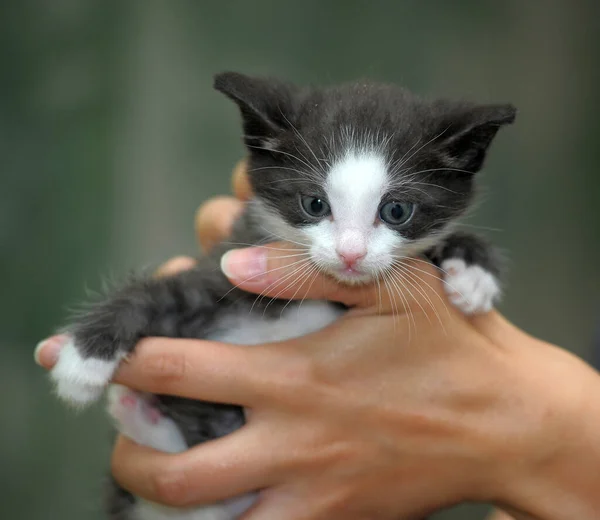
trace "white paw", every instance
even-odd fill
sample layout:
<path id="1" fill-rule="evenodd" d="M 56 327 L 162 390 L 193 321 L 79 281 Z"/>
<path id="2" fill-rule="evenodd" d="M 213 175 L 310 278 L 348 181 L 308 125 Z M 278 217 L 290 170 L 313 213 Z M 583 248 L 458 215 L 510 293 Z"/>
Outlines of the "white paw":
<path id="1" fill-rule="evenodd" d="M 467 315 L 483 313 L 490 311 L 501 292 L 499 284 L 495 276 L 485 269 L 478 265 L 467 265 L 462 259 L 452 258 L 442 262 L 441 267 L 444 272 L 445 288 L 451 302 L 454 305 Z"/>
<path id="2" fill-rule="evenodd" d="M 85 358 L 81 356 L 72 338 L 66 335 L 51 338 L 47 341 L 62 341 L 63 345 L 56 364 L 50 373 L 51 378 L 55 384 L 58 396 L 68 402 L 78 407 L 82 407 L 98 399 L 111 378 L 121 359 L 108 361 L 96 358 Z"/>
<path id="3" fill-rule="evenodd" d="M 121 433 L 138 443 L 164 452 L 177 453 L 187 449 L 186 443 L 177 426 L 170 418 L 163 416 L 155 405 L 154 396 L 134 391 L 121 385 L 112 384 L 108 392 L 108 412 L 114 419 L 117 427 Z"/>

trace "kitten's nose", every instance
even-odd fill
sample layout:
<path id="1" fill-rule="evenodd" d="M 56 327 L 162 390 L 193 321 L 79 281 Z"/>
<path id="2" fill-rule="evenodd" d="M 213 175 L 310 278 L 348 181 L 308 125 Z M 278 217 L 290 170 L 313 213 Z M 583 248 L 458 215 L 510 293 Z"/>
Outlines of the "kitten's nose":
<path id="1" fill-rule="evenodd" d="M 346 250 L 336 250 L 339 256 L 348 268 L 352 268 L 360 259 L 364 258 L 366 254 L 366 250 L 356 250 L 352 251 Z"/>
<path id="2" fill-rule="evenodd" d="M 336 251 L 341 260 L 345 263 L 348 268 L 352 268 L 359 260 L 366 256 L 367 252 L 367 243 L 364 235 L 359 229 L 349 228 L 341 231 L 336 247 Z"/>

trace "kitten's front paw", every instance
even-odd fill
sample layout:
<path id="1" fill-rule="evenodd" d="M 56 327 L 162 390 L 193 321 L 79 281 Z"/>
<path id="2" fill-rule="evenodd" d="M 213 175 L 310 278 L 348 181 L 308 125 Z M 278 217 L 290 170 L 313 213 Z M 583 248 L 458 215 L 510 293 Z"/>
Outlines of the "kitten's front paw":
<path id="1" fill-rule="evenodd" d="M 111 361 L 90 357 L 83 357 L 80 352 L 72 337 L 67 335 L 50 337 L 47 341 L 58 341 L 63 344 L 56 364 L 49 374 L 55 385 L 56 391 L 60 398 L 78 407 L 83 407 L 97 400 L 110 380 L 119 363 L 120 359 Z"/>
<path id="2" fill-rule="evenodd" d="M 468 315 L 489 312 L 492 308 L 495 301 L 499 298 L 501 291 L 497 278 L 493 274 L 477 264 L 468 265 L 464 260 L 457 258 L 450 258 L 442 262 L 441 267 L 444 273 L 445 287 L 447 293 L 452 304 L 459 308 L 462 312 Z"/>
<path id="3" fill-rule="evenodd" d="M 134 391 L 121 385 L 112 384 L 108 392 L 108 411 L 115 421 L 117 427 L 121 433 L 138 443 L 161 451 L 173 453 L 184 451 L 187 447 L 184 439 L 176 425 L 171 419 L 162 415 L 155 405 L 154 396 Z"/>

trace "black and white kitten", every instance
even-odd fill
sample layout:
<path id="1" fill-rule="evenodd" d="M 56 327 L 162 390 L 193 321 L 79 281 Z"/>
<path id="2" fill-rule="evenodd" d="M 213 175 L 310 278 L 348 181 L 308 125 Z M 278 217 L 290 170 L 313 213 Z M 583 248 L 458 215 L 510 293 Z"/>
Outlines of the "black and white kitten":
<path id="1" fill-rule="evenodd" d="M 273 80 L 254 78 L 235 73 L 218 74 L 214 87 L 232 99 L 241 111 L 249 161 L 249 174 L 254 194 L 227 243 L 257 243 L 286 239 L 306 251 L 305 269 L 318 268 L 343 283 L 368 283 L 392 271 L 394 264 L 408 256 L 423 255 L 442 268 L 452 303 L 466 313 L 487 312 L 499 296 L 498 265 L 491 247 L 474 236 L 453 230 L 457 220 L 469 209 L 474 193 L 474 178 L 499 127 L 514 121 L 515 109 L 510 105 L 479 105 L 446 101 L 425 101 L 396 86 L 359 82 L 329 88 L 301 88 Z M 60 398 L 82 407 L 101 397 L 120 361 L 133 351 L 138 340 L 147 336 L 206 338 L 240 344 L 255 344 L 295 337 L 323 328 L 341 315 L 340 306 L 318 301 L 300 303 L 277 300 L 271 303 L 234 288 L 219 270 L 220 257 L 234 246 L 223 244 L 199 261 L 196 268 L 167 278 L 140 278 L 92 305 L 66 328 L 65 344 L 51 375 Z M 121 432 L 140 443 L 166 452 L 179 452 L 195 444 L 228 434 L 244 424 L 244 411 L 240 407 L 165 396 L 147 396 L 113 384 L 109 393 L 109 410 Z M 234 520 L 253 503 L 255 494 L 196 509 L 175 510 L 149 503 L 114 487 L 109 504 L 110 518 L 126 520 L 190 519 L 197 520 Z M 298 279 L 307 271 L 298 269 Z"/>

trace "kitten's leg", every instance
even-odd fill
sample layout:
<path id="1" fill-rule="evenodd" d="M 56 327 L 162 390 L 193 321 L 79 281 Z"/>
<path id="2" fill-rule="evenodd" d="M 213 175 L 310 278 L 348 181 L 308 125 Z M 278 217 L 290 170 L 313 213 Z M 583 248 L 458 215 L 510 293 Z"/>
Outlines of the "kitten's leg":
<path id="1" fill-rule="evenodd" d="M 169 453 L 178 453 L 187 450 L 186 443 L 179 429 L 173 420 L 163 415 L 155 405 L 155 397 L 150 394 L 144 394 L 130 389 L 121 385 L 114 384 L 109 387 L 108 396 L 108 412 L 114 420 L 119 431 L 139 444 Z"/>
<path id="2" fill-rule="evenodd" d="M 112 384 L 108 392 L 108 411 L 115 421 L 117 427 L 120 432 L 138 443 L 165 452 L 176 453 L 186 450 L 187 446 L 184 438 L 174 421 L 160 413 L 159 409 L 155 405 L 155 396 L 134 391 L 120 385 Z M 133 518 L 159 520 L 231 520 L 235 519 L 244 512 L 255 502 L 257 497 L 257 493 L 250 493 L 245 495 L 231 499 L 212 505 L 191 509 L 176 509 L 146 502 L 142 500 L 135 505 L 136 514 Z M 118 496 L 120 488 L 116 487 L 114 495 Z M 117 508 L 111 503 L 112 510 Z"/>
<path id="3" fill-rule="evenodd" d="M 91 306 L 66 328 L 66 334 L 59 337 L 63 344 L 58 360 L 51 373 L 59 396 L 73 404 L 83 406 L 95 400 L 101 395 L 121 360 L 130 353 L 141 338 L 149 336 L 184 337 L 200 337 L 218 309 L 217 301 L 232 286 L 211 264 L 206 265 L 168 278 L 137 280 L 103 300 Z"/>
<path id="4" fill-rule="evenodd" d="M 500 256 L 493 246 L 478 236 L 462 232 L 455 232 L 448 236 L 438 245 L 426 253 L 432 262 L 442 269 L 445 286 L 450 301 L 465 314 L 475 314 L 488 312 L 499 299 L 501 294 L 500 280 L 499 280 L 501 268 Z"/>

